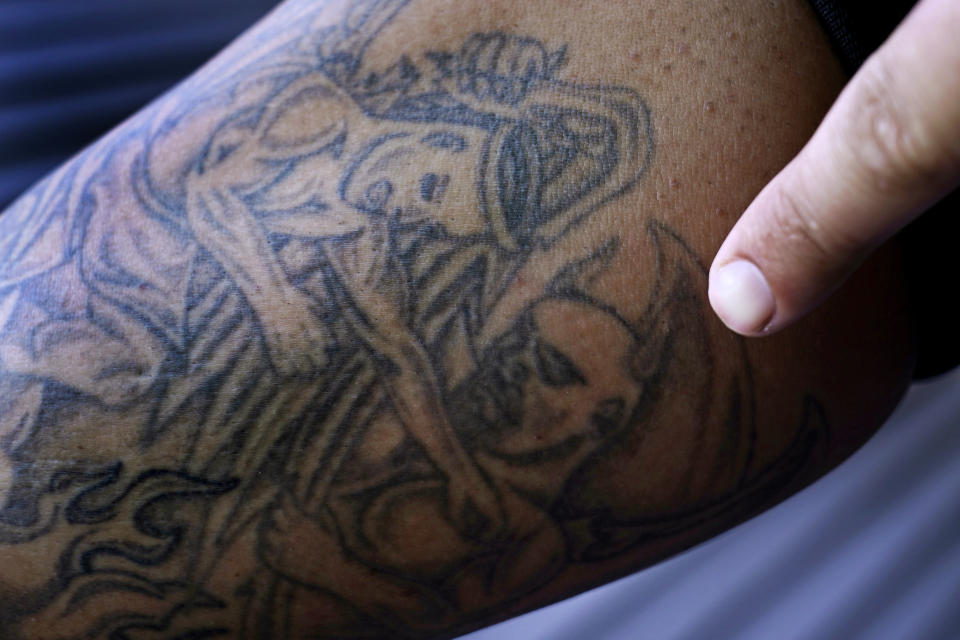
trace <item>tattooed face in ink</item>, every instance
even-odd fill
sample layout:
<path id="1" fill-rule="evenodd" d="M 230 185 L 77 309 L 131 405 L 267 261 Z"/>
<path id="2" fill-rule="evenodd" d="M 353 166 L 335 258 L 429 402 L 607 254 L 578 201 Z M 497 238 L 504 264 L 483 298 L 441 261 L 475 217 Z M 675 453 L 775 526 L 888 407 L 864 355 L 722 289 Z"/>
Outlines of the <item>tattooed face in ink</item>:
<path id="1" fill-rule="evenodd" d="M 443 129 L 423 129 L 419 131 L 394 133 L 373 140 L 353 159 L 340 187 L 343 199 L 352 206 L 371 215 L 394 215 L 400 223 L 437 223 L 449 234 L 455 236 L 471 236 L 484 232 L 486 225 L 478 210 L 475 178 L 478 153 L 483 137 L 481 132 Z"/>
<path id="2" fill-rule="evenodd" d="M 461 415 L 469 439 L 475 439 L 502 455 L 549 448 L 562 442 L 597 443 L 616 434 L 626 423 L 643 392 L 644 380 L 636 375 L 631 360 L 638 352 L 637 339 L 624 323 L 611 314 L 580 302 L 546 299 L 535 304 L 526 314 L 517 328 L 499 341 L 481 364 L 477 377 L 462 384 L 455 403 L 470 408 Z M 590 335 L 602 335 L 605 339 L 600 346 L 584 338 Z"/>

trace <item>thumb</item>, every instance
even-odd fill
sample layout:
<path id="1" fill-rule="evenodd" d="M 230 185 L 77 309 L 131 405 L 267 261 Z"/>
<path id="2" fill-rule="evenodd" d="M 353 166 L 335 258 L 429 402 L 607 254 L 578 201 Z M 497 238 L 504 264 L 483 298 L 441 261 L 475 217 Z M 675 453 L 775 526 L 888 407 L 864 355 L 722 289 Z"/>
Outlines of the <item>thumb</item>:
<path id="1" fill-rule="evenodd" d="M 804 149 L 765 187 L 741 217 L 721 247 L 710 270 L 710 303 L 721 319 L 733 330 L 749 336 L 775 332 L 794 322 L 822 301 L 870 252 L 960 182 L 960 3 L 955 0 L 926 0 L 920 3 L 888 40 L 855 75 Z"/>

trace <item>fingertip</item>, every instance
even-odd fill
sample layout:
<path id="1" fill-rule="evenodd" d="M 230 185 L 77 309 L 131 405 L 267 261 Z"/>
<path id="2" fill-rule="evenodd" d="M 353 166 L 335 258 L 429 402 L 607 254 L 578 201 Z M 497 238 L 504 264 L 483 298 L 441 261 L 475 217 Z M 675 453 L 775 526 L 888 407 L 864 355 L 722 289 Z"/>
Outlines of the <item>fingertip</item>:
<path id="1" fill-rule="evenodd" d="M 715 312 L 728 328 L 742 335 L 757 336 L 766 333 L 776 312 L 776 301 L 767 280 L 759 268 L 749 260 L 739 259 L 712 269 L 709 277 L 708 298 Z"/>

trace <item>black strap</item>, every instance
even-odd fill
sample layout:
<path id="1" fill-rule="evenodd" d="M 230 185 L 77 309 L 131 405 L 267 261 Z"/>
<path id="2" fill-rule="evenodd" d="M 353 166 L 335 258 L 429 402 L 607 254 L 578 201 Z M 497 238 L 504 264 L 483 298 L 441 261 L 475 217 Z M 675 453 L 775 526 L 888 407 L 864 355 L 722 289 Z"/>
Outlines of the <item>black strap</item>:
<path id="1" fill-rule="evenodd" d="M 875 0 L 809 0 L 847 71 L 852 74 L 874 50 L 878 48 L 901 21 L 915 4 L 917 0 L 888 0 L 879 2 Z"/>
<path id="2" fill-rule="evenodd" d="M 862 63 L 865 57 L 862 46 L 842 1 L 832 0 L 810 0 L 814 10 L 817 14 L 824 29 L 830 38 L 835 51 L 840 58 L 847 72 L 852 74 Z"/>

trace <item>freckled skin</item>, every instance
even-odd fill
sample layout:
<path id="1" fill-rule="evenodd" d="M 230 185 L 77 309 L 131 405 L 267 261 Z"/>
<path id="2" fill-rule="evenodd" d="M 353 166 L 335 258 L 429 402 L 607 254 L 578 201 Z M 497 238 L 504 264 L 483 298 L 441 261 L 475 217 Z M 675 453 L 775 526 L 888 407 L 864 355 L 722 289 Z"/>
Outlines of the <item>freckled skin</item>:
<path id="1" fill-rule="evenodd" d="M 895 256 L 882 255 L 829 306 L 791 334 L 749 345 L 725 330 L 708 312 L 704 263 L 751 196 L 802 144 L 844 80 L 816 23 L 803 4 L 588 1 L 563 3 L 547 12 L 536 3 L 414 0 L 337 0 L 327 3 L 289 1 L 189 80 L 38 185 L 0 218 L 0 630 L 12 639 L 221 636 L 241 639 L 451 637 L 656 562 L 760 511 L 838 463 L 882 421 L 909 378 L 909 346 Z"/>

